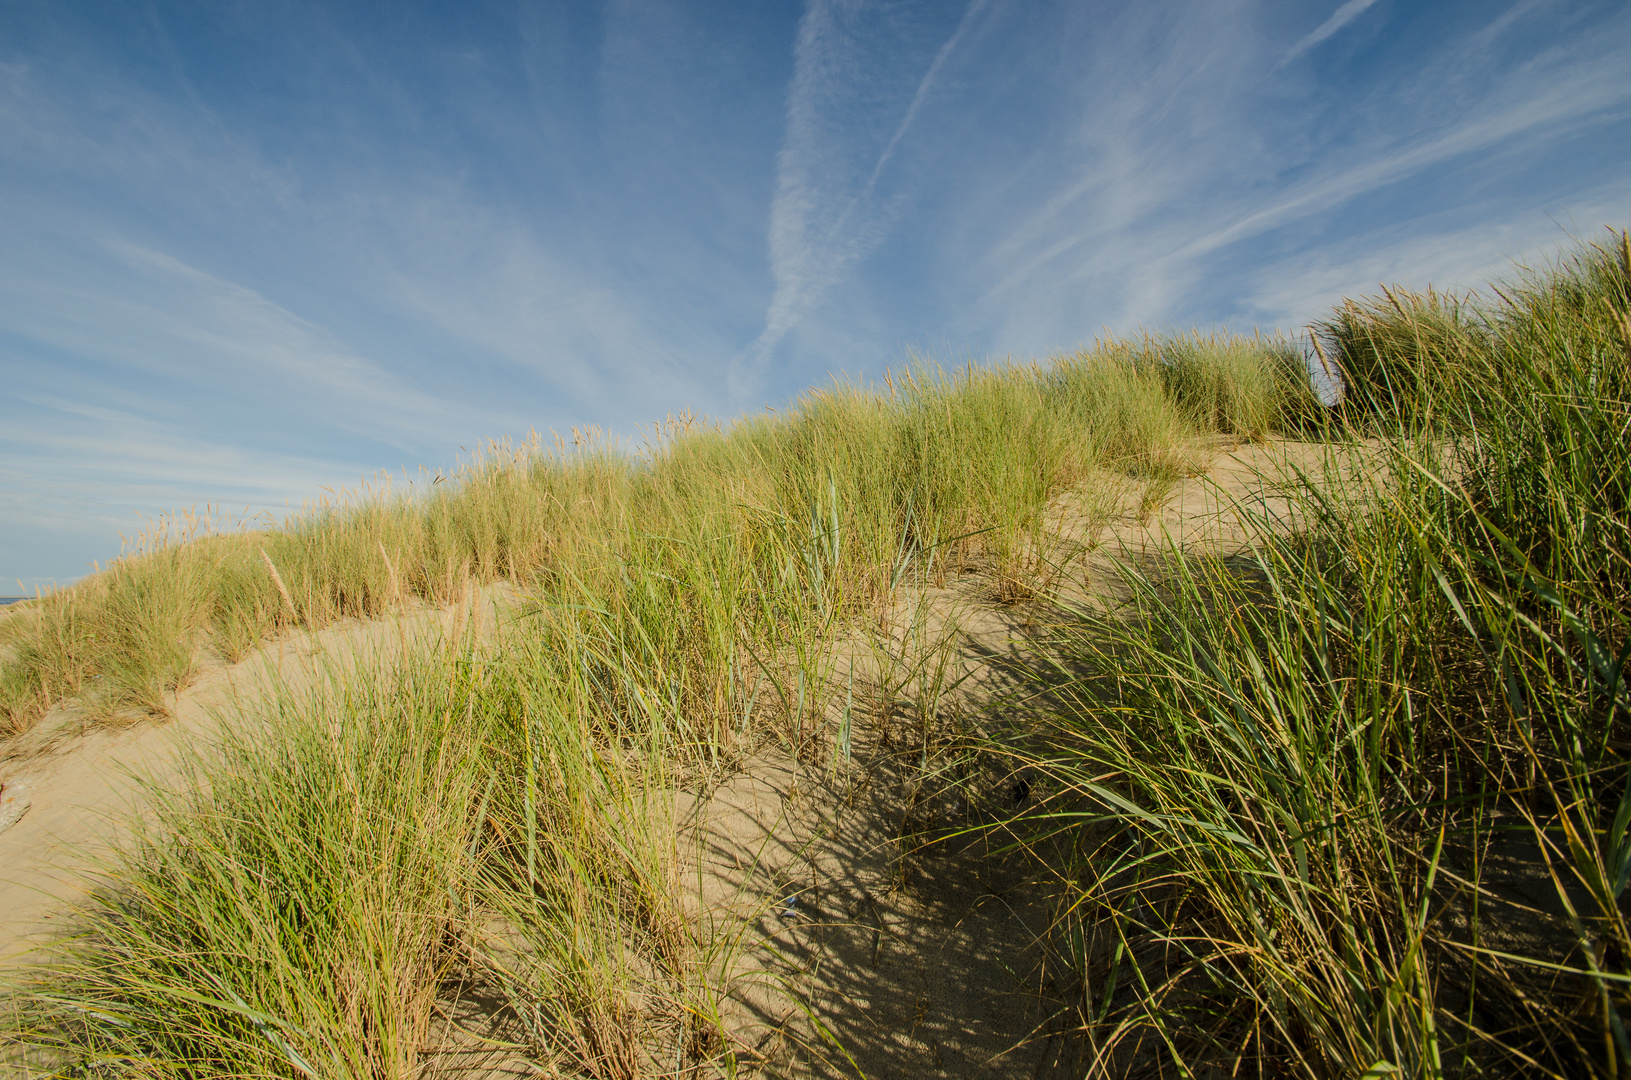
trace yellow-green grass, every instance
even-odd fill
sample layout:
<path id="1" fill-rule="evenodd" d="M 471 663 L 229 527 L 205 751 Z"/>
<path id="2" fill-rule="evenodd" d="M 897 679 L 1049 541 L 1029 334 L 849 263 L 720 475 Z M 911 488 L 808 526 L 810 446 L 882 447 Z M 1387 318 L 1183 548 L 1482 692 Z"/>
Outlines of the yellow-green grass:
<path id="1" fill-rule="evenodd" d="M 659 735 L 624 741 L 609 754 L 535 640 L 517 635 L 498 650 L 481 650 L 469 637 L 405 656 L 389 667 L 336 668 L 309 690 L 281 689 L 250 714 L 223 725 L 218 743 L 189 756 L 178 788 L 150 791 L 151 812 L 99 872 L 72 934 L 52 946 L 44 967 L 13 982 L 4 1062 L 43 1075 L 374 1077 L 415 1076 L 426 1048 L 450 1040 L 437 1018 L 461 996 L 479 1000 L 499 1022 L 499 1046 L 601 1076 L 635 1075 L 643 1063 L 643 1022 L 685 1015 L 687 945 L 671 863 L 672 827 L 649 793 L 663 789 L 665 752 Z"/>
<path id="2" fill-rule="evenodd" d="M 283 629 L 460 597 L 470 583 L 509 578 L 530 598 L 524 619 L 494 647 L 468 641 L 277 704 L 262 725 L 239 723 L 198 760 L 191 793 L 160 799 L 154 830 L 137 837 L 37 981 L 13 998 L 12 1052 L 102 1075 L 404 1076 L 450 982 L 494 988 L 525 1053 L 592 1076 L 734 1066 L 695 941 L 674 901 L 672 828 L 655 793 L 769 727 L 801 751 L 817 735 L 834 636 L 911 574 L 976 559 L 998 580 L 1035 578 L 1047 553 L 1039 532 L 1048 500 L 1108 468 L 1157 487 L 1194 468 L 1198 436 L 1296 430 L 1320 422 L 1300 356 L 1280 342 L 1197 336 L 1108 343 L 1051 365 L 908 373 L 871 389 L 842 384 L 730 427 L 672 424 L 646 451 L 500 449 L 425 494 L 324 506 L 271 531 L 155 545 L 5 621 L 7 709 L 19 729 L 50 702 L 77 695 L 103 711 L 160 710 L 206 649 L 237 657 Z M 1017 828 L 1061 884 L 1050 986 L 1068 1008 L 1083 1074 L 1381 1076 L 1622 1074 L 1631 944 L 1622 910 L 1631 863 L 1625 732 L 1631 595 L 1631 241 L 1622 235 L 1480 296 L 1403 293 L 1346 303 L 1317 328 L 1320 351 L 1347 386 L 1328 467 L 1289 486 L 1301 531 L 1260 519 L 1244 558 L 1181 553 L 1124 568 L 1128 607 L 1063 625 L 1036 658 L 1030 710 L 992 751 L 1013 757 L 1039 798 Z M 1343 474 L 1359 439 L 1381 446 L 1381 470 Z"/>
<path id="3" fill-rule="evenodd" d="M 1631 1062 L 1624 1018 L 1631 1003 L 1631 941 L 1624 912 L 1631 857 L 1626 668 L 1631 643 L 1631 244 L 1623 233 L 1478 296 L 1399 293 L 1345 304 L 1319 329 L 1322 351 L 1345 375 L 1351 435 L 1381 439 L 1384 467 L 1367 482 L 1339 472 L 1352 457 L 1336 447 L 1326 468 L 1290 487 L 1307 530 L 1287 537 L 1279 522 L 1260 521 L 1247 556 L 1226 560 L 1173 552 L 1160 567 L 1127 566 L 1128 610 L 1066 625 L 1034 676 L 1047 701 L 1007 749 L 1047 779 L 1049 795 L 1024 834 L 1057 868 L 1063 888 L 1056 964 L 1076 1019 L 1082 1072 L 1112 1076 L 1138 1061 L 1153 1073 L 1300 1076 L 1623 1075 Z"/>
<path id="4" fill-rule="evenodd" d="M 207 536 L 208 522 L 151 534 L 109 568 L 14 611 L 0 626 L 0 727 L 22 732 L 55 703 L 76 697 L 98 714 L 162 713 L 209 653 L 233 662 L 290 626 L 320 627 L 338 618 L 378 616 L 406 602 L 452 603 L 470 583 L 509 579 L 548 603 L 603 613 L 619 649 L 702 650 L 708 662 L 687 666 L 686 695 L 718 701 L 726 670 L 752 663 L 742 650 L 772 647 L 810 621 L 862 605 L 886 591 L 906 560 L 985 558 L 1001 572 L 1021 573 L 1040 551 L 1034 542 L 1046 502 L 1099 468 L 1118 469 L 1157 484 L 1189 467 L 1195 436 L 1222 432 L 1254 437 L 1299 421 L 1314 410 L 1301 357 L 1281 340 L 1196 336 L 1109 343 L 1044 366 L 974 367 L 952 374 L 918 367 L 870 388 L 843 383 L 804 395 L 788 412 L 754 416 L 727 426 L 674 422 L 642 452 L 622 452 L 604 444 L 495 446 L 448 481 L 406 497 L 377 492 L 309 507 L 275 528 Z M 777 599 L 796 586 L 797 605 Z"/>

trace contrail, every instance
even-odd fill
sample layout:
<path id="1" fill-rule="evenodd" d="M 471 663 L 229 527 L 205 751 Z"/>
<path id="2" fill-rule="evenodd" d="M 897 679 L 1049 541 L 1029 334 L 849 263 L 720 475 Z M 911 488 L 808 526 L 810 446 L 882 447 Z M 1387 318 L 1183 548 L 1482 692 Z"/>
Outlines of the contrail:
<path id="1" fill-rule="evenodd" d="M 1275 66 L 1275 71 L 1293 61 L 1332 36 L 1374 4 L 1377 0 L 1350 0 L 1343 4 L 1321 25 L 1296 43 L 1281 59 Z"/>

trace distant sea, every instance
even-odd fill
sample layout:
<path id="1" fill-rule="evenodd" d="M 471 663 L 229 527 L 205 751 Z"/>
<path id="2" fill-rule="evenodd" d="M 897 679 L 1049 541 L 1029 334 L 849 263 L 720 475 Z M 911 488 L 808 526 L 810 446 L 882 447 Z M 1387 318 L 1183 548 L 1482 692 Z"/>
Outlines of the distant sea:
<path id="1" fill-rule="evenodd" d="M 0 597 L 0 606 L 4 606 L 27 599 L 32 599 L 32 597 L 13 596 L 11 597 Z"/>

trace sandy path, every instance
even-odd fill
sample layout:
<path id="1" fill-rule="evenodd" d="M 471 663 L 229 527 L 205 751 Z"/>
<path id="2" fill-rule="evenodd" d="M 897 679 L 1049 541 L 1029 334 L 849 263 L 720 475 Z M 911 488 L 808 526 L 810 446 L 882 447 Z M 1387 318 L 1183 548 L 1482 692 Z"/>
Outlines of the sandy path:
<path id="1" fill-rule="evenodd" d="M 802 763 L 784 749 L 764 753 L 681 811 L 687 827 L 681 849 L 705 925 L 747 929 L 732 953 L 712 960 L 729 992 L 724 1034 L 742 1057 L 770 1075 L 933 1077 L 1003 1080 L 1051 1075 L 1060 1068 L 1057 988 L 1047 985 L 1041 942 L 1052 916 L 1050 891 L 1024 858 L 1001 853 L 1008 836 L 988 824 L 1025 805 L 1027 785 L 994 762 L 954 777 L 943 759 L 946 722 L 979 724 L 1015 685 L 1011 663 L 1035 649 L 1025 607 L 997 604 L 998 585 L 976 570 L 920 591 L 907 589 L 888 618 L 898 651 L 907 652 L 908 623 L 924 623 L 917 646 L 949 650 L 947 682 L 959 686 L 938 703 L 939 735 L 927 759 L 912 719 L 856 710 L 856 749 L 849 767 L 817 752 Z M 1065 584 L 1076 600 L 1115 602 L 1114 558 L 1139 558 L 1176 543 L 1224 555 L 1244 542 L 1242 513 L 1287 516 L 1290 508 L 1265 480 L 1299 469 L 1319 473 L 1325 446 L 1277 442 L 1221 447 L 1206 474 L 1180 481 L 1148 515 L 1139 513 L 1140 489 L 1124 484 L 1108 506 L 1095 493 L 1067 496 L 1049 514 L 1048 529 L 1061 550 L 1085 553 Z M 877 650 L 854 649 L 858 685 L 877 682 Z M 843 1049 L 841 1055 L 815 1029 L 803 1007 L 815 1012 Z"/>

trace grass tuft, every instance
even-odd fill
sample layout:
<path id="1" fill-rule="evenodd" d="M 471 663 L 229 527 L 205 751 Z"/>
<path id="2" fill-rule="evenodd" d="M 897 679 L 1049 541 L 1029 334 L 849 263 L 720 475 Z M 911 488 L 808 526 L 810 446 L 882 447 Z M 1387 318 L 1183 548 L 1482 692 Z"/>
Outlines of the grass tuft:
<path id="1" fill-rule="evenodd" d="M 1346 380 L 1347 448 L 1336 442 L 1324 470 L 1291 486 L 1300 532 L 1260 517 L 1247 552 L 1227 559 L 1174 551 L 1155 566 L 1124 565 L 1128 607 L 1066 625 L 1032 678 L 1053 704 L 1018 742 L 1019 760 L 1049 778 L 1051 795 L 1030 822 L 1030 842 L 1058 868 L 1063 887 L 1057 962 L 1077 1019 L 1079 1063 L 1092 1074 L 1213 1068 L 1264 1075 L 1620 1075 L 1631 1057 L 1624 1026 L 1631 958 L 1623 907 L 1628 870 L 1625 659 L 1631 652 L 1630 353 L 1621 330 L 1631 312 L 1631 245 L 1622 233 L 1478 298 L 1398 293 L 1344 305 L 1318 330 Z M 1381 469 L 1355 470 L 1362 437 L 1381 442 Z"/>

